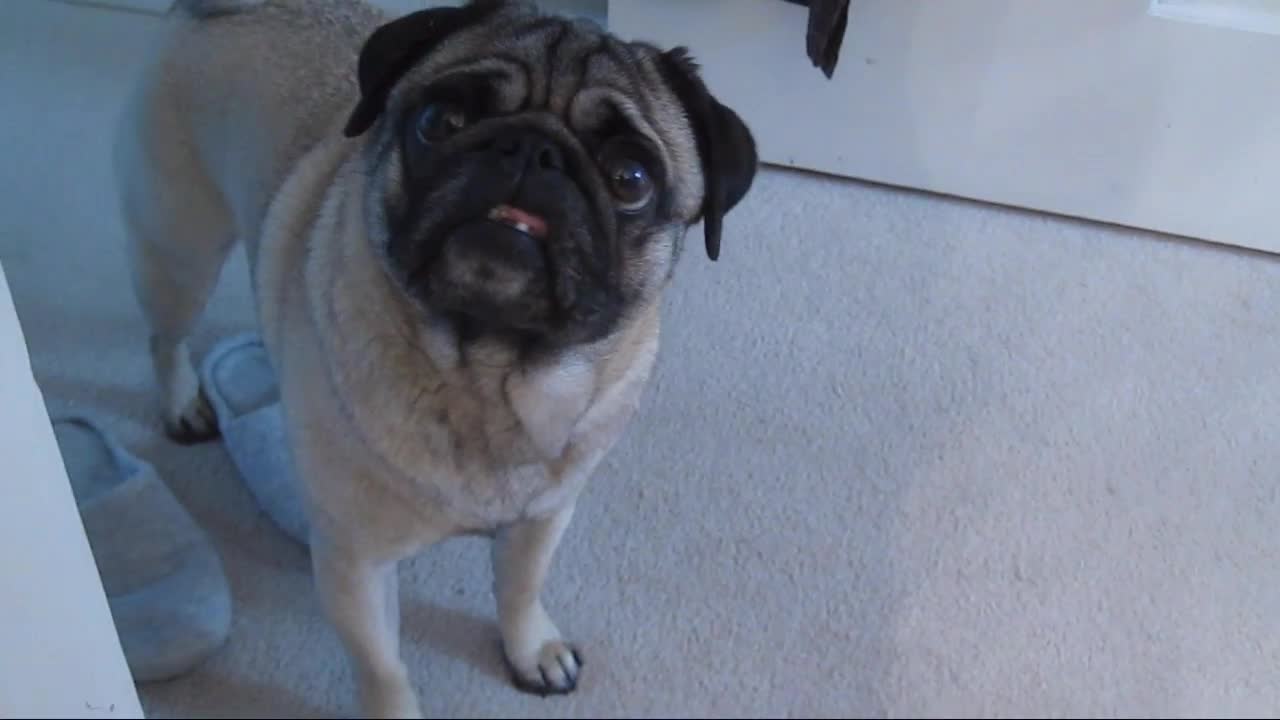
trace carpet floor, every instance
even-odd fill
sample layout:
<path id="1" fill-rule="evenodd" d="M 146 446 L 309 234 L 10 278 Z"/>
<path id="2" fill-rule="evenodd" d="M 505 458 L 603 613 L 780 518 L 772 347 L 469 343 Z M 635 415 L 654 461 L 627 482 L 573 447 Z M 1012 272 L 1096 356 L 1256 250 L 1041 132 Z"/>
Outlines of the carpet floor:
<path id="1" fill-rule="evenodd" d="M 582 645 L 588 660 L 580 690 L 569 698 L 535 699 L 510 687 L 499 655 L 486 544 L 462 539 L 435 548 L 403 566 L 404 653 L 428 714 L 472 717 L 845 716 L 1273 716 L 1280 708 L 1280 441 L 1280 264 L 1266 256 L 1099 225 L 771 168 L 727 225 L 722 261 L 687 254 L 666 307 L 665 345 L 641 415 L 594 481 L 558 554 L 545 600 L 565 632 Z M 258 512 L 219 443 L 179 448 L 160 434 L 141 318 L 129 290 L 107 145 L 124 90 L 157 23 L 149 16 L 36 0 L 0 2 L 0 133 L 0 252 L 49 408 L 91 410 L 156 467 L 218 545 L 233 585 L 235 620 L 224 650 L 185 677 L 139 689 L 151 717 L 333 717 L 354 713 L 353 684 L 335 636 L 320 616 L 305 556 Z M 197 352 L 253 324 L 242 255 L 234 257 L 194 340 Z"/>

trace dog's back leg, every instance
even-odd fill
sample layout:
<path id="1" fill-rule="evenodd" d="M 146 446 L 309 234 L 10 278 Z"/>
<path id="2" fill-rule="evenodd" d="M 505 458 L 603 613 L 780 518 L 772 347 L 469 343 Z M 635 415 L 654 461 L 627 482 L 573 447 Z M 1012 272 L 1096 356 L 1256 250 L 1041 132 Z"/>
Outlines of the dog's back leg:
<path id="1" fill-rule="evenodd" d="M 174 439 L 188 444 L 217 436 L 216 421 L 190 357 L 187 339 L 207 303 L 236 237 L 235 223 L 223 197 L 198 158 L 175 108 L 159 101 L 160 94 L 145 86 L 123 118 L 114 156 L 123 219 L 126 229 L 133 288 L 148 327 L 151 360 L 162 398 L 165 430 Z"/>

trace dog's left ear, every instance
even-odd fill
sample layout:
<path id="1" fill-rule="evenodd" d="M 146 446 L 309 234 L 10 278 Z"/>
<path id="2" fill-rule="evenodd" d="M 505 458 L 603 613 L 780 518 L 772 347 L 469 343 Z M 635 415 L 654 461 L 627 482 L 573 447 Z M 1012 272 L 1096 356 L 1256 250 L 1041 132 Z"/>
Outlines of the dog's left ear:
<path id="1" fill-rule="evenodd" d="M 690 56 L 687 48 L 678 47 L 659 55 L 659 68 L 686 111 L 695 135 L 705 183 L 705 198 L 701 211 L 708 257 L 714 261 L 719 256 L 723 218 L 748 193 L 757 172 L 758 159 L 755 141 L 751 132 L 739 116 L 712 96 L 700 76 L 697 64 Z"/>
<path id="2" fill-rule="evenodd" d="M 361 96 L 344 129 L 345 137 L 360 136 L 374 124 L 385 108 L 386 101 L 398 80 L 436 46 L 453 33 L 481 21 L 504 4 L 501 0 L 476 0 L 468 5 L 457 7 L 438 7 L 414 12 L 380 26 L 367 39 L 359 55 L 357 73 Z"/>

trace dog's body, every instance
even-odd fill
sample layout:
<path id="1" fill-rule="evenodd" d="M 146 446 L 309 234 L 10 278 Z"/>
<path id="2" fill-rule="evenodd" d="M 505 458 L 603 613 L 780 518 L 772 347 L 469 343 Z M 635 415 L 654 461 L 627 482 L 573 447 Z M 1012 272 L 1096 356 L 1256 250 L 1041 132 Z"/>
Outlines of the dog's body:
<path id="1" fill-rule="evenodd" d="M 138 297 L 151 330 L 151 350 L 170 434 L 190 442 L 217 432 L 185 344 L 235 240 L 246 242 L 261 332 L 277 373 L 286 423 L 310 518 L 312 558 L 323 604 L 351 656 L 367 713 L 413 717 L 419 708 L 398 653 L 396 562 L 441 539 L 464 533 L 492 534 L 499 621 L 504 648 L 518 684 L 539 692 L 564 692 L 574 688 L 581 660 L 546 614 L 538 597 L 554 551 L 585 482 L 632 416 L 657 354 L 660 300 L 688 226 L 703 219 L 714 258 L 721 218 L 747 191 L 755 171 L 754 144 L 736 116 L 710 98 L 683 56 L 615 40 L 591 25 L 544 17 L 522 4 L 490 3 L 420 13 L 392 22 L 373 8 L 348 0 L 179 0 L 172 29 L 128 107 L 117 148 L 117 166 Z M 484 73 L 485 113 L 456 101 L 420 99 L 465 65 L 463 93 Z M 623 118 L 650 155 L 606 138 L 605 117 Z M 470 216 L 492 204 L 487 220 Z"/>

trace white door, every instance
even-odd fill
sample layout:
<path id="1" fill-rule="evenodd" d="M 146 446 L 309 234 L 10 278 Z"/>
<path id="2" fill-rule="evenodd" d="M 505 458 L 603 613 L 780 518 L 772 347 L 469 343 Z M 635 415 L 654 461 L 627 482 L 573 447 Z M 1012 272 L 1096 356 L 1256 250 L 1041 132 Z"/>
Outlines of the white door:
<path id="1" fill-rule="evenodd" d="M 1280 34 L 1280 0 L 905 0 L 852 0 L 848 28 L 833 81 L 825 78 L 805 57 L 806 9 L 780 0 L 609 0 L 609 27 L 624 36 L 689 46 L 702 62 L 709 85 L 754 127 L 766 162 L 1155 230 L 1270 251 L 1280 251 Z"/>

